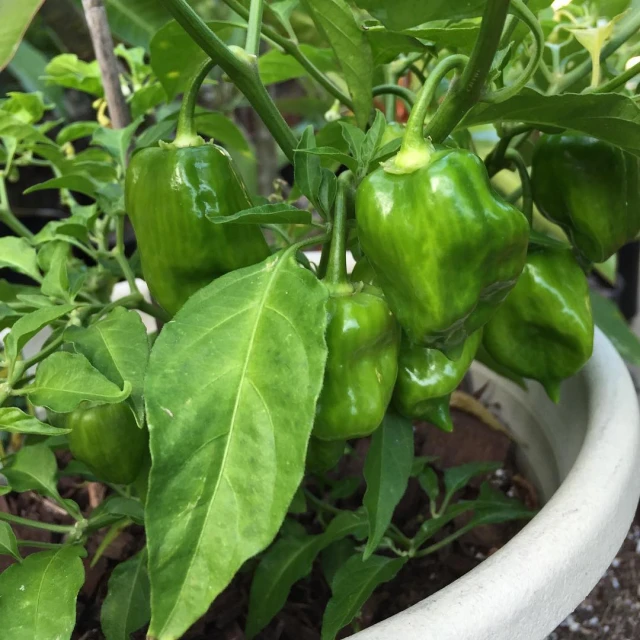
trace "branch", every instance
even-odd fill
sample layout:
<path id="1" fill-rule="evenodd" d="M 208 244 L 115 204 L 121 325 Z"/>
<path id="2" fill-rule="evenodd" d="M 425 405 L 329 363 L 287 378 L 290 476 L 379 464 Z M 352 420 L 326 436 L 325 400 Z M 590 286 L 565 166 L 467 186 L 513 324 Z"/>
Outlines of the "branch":
<path id="1" fill-rule="evenodd" d="M 114 43 L 110 32 L 105 8 L 101 0 L 82 0 L 82 3 L 96 58 L 100 68 L 110 118 L 114 129 L 125 128 L 131 121 L 130 113 L 121 90 L 117 62 L 114 52 Z"/>

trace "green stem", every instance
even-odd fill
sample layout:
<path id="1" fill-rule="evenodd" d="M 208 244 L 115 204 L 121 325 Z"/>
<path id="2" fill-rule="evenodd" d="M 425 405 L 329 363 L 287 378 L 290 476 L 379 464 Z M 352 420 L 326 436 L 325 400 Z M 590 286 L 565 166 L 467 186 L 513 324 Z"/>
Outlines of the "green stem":
<path id="1" fill-rule="evenodd" d="M 198 135 L 194 116 L 197 97 L 202 84 L 215 64 L 214 60 L 208 59 L 202 63 L 190 81 L 188 89 L 184 94 L 178 118 L 176 135 L 173 145 L 180 148 L 185 147 L 202 145 L 202 140 Z"/>
<path id="2" fill-rule="evenodd" d="M 505 160 L 514 165 L 519 175 L 522 188 L 523 212 L 531 227 L 533 219 L 533 200 L 531 182 L 526 163 L 520 153 L 514 149 L 507 149 L 505 156 Z"/>
<path id="3" fill-rule="evenodd" d="M 304 493 L 307 499 L 315 506 L 319 509 L 323 510 L 336 515 L 341 514 L 343 511 L 321 500 L 308 490 L 305 490 Z"/>
<path id="4" fill-rule="evenodd" d="M 349 181 L 353 178 L 348 171 L 341 174 L 338 178 L 338 184 L 334 210 L 332 235 L 327 268 L 327 272 L 324 280 L 331 285 L 340 286 L 348 285 L 348 281 L 346 267 L 346 230 L 347 208 L 347 190 L 349 186 Z"/>
<path id="5" fill-rule="evenodd" d="M 32 240 L 34 235 L 15 215 L 11 210 L 6 189 L 5 179 L 5 175 L 4 171 L 0 171 L 0 220 L 15 233 L 20 236 L 27 238 L 28 240 Z"/>
<path id="6" fill-rule="evenodd" d="M 209 56 L 217 62 L 255 109 L 289 160 L 293 162 L 297 139 L 276 107 L 272 99 L 260 79 L 255 58 L 237 55 L 214 33 L 190 6 L 186 0 L 161 0 L 176 20 L 190 36 Z"/>
<path id="7" fill-rule="evenodd" d="M 130 288 L 131 293 L 141 295 L 135 280 L 135 276 L 127 259 L 125 254 L 124 231 L 124 216 L 119 215 L 116 220 L 116 244 L 112 252 L 125 277 Z"/>
<path id="8" fill-rule="evenodd" d="M 53 353 L 60 347 L 63 342 L 63 333 L 62 333 L 49 343 L 49 344 L 36 354 L 23 362 L 23 370 L 26 371 L 32 366 L 40 362 Z"/>
<path id="9" fill-rule="evenodd" d="M 494 92 L 487 92 L 481 97 L 484 102 L 496 103 L 504 101 L 520 92 L 526 85 L 534 74 L 543 56 L 545 39 L 541 26 L 536 17 L 528 8 L 522 0 L 511 0 L 510 11 L 528 27 L 533 37 L 534 49 L 533 55 L 529 55 L 529 61 L 519 78 L 513 85 L 506 87 Z"/>
<path id="10" fill-rule="evenodd" d="M 245 52 L 250 55 L 257 56 L 259 55 L 260 38 L 262 22 L 262 18 L 264 5 L 264 0 L 251 0 L 248 23 L 248 28 L 246 37 Z"/>
<path id="11" fill-rule="evenodd" d="M 314 79 L 331 95 L 349 108 L 353 110 L 353 103 L 351 99 L 321 71 L 317 68 L 305 54 L 301 51 L 296 42 L 283 36 L 271 27 L 263 23 L 262 26 L 262 34 L 276 44 L 286 53 L 296 59 L 309 74 Z M 235 0 L 223 0 L 224 3 L 235 12 L 246 20 L 249 20 L 249 11 L 241 4 Z"/>
<path id="12" fill-rule="evenodd" d="M 55 543 L 50 543 L 37 541 L 27 540 L 17 540 L 17 545 L 20 547 L 29 547 L 47 549 L 60 549 L 63 545 Z"/>
<path id="13" fill-rule="evenodd" d="M 171 316 L 165 311 L 161 308 L 153 305 L 142 299 L 137 302 L 134 307 L 143 312 L 165 323 L 169 322 L 171 320 Z"/>
<path id="14" fill-rule="evenodd" d="M 425 165 L 433 151 L 433 146 L 430 141 L 426 140 L 423 133 L 426 116 L 436 90 L 443 78 L 452 70 L 464 66 L 468 60 L 466 56 L 459 54 L 448 57 L 439 62 L 429 75 L 426 82 L 420 91 L 407 123 L 401 146 L 399 152 L 390 162 L 385 165 L 385 169 L 392 173 L 410 173 Z"/>
<path id="15" fill-rule="evenodd" d="M 324 244 L 322 248 L 321 255 L 316 274 L 319 279 L 322 279 L 326 276 L 330 253 L 331 253 L 331 242 L 329 238 L 329 241 Z"/>
<path id="16" fill-rule="evenodd" d="M 4 512 L 0 512 L 0 519 L 10 523 L 27 526 L 32 528 L 46 530 L 57 533 L 69 534 L 73 532 L 76 526 L 71 525 L 58 525 L 50 523 L 41 522 L 17 516 Z"/>
<path id="17" fill-rule="evenodd" d="M 431 554 L 448 545 L 463 535 L 475 528 L 475 523 L 470 523 L 436 543 L 422 550 L 415 553 L 414 557 L 417 558 L 423 557 Z"/>
<path id="18" fill-rule="evenodd" d="M 491 65 L 500 42 L 502 32 L 509 8 L 509 0 L 487 0 L 479 33 L 467 65 L 458 81 L 453 82 L 443 102 L 427 126 L 427 133 L 434 142 L 442 142 L 481 97 Z"/>
<path id="19" fill-rule="evenodd" d="M 605 93 L 613 91 L 626 83 L 640 73 L 640 62 L 637 62 L 624 72 L 618 75 L 602 85 L 593 89 L 589 88 L 582 93 L 590 92 L 595 93 Z"/>
<path id="20" fill-rule="evenodd" d="M 395 101 L 392 96 L 396 96 L 404 100 L 409 107 L 412 109 L 416 101 L 416 96 L 414 92 L 407 88 L 394 84 L 390 83 L 388 84 L 382 84 L 374 87 L 372 93 L 374 97 L 383 95 L 392 97 L 391 104 L 392 121 L 395 114 Z M 390 105 L 386 105 L 385 109 Z"/>
<path id="21" fill-rule="evenodd" d="M 632 11 L 627 19 L 621 22 L 619 31 L 616 36 L 609 41 L 603 48 L 600 55 L 600 63 L 605 60 L 640 30 L 640 11 Z M 592 68 L 592 63 L 591 59 L 587 59 L 570 72 L 566 74 L 554 85 L 549 90 L 549 95 L 558 94 L 564 92 L 591 72 Z"/>
<path id="22" fill-rule="evenodd" d="M 390 92 L 386 92 L 384 95 L 384 110 L 387 122 L 394 122 L 396 115 L 396 97 L 394 93 Z M 393 72 L 392 65 L 389 64 L 384 67 L 385 83 L 388 85 L 395 85 L 395 75 Z"/>

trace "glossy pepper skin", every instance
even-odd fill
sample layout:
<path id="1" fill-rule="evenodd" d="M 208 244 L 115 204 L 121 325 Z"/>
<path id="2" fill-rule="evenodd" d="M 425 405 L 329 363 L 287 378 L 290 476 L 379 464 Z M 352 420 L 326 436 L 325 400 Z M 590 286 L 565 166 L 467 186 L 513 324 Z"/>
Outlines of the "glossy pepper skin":
<path id="1" fill-rule="evenodd" d="M 382 295 L 371 288 L 342 295 L 332 295 L 326 305 L 329 319 L 326 334 L 328 353 L 323 387 L 317 405 L 313 436 L 321 440 L 345 440 L 369 435 L 379 427 L 391 398 L 397 374 L 397 364 L 400 335 L 399 327 Z"/>
<path id="2" fill-rule="evenodd" d="M 252 206 L 248 193 L 227 152 L 214 144 L 206 143 L 199 146 L 146 148 L 134 154 L 127 170 L 125 188 L 126 209 L 135 231 L 144 276 L 155 299 L 169 314 L 175 314 L 191 295 L 214 279 L 230 271 L 257 263 L 269 256 L 270 251 L 258 225 L 215 225 L 206 216 L 226 216 Z"/>
<path id="3" fill-rule="evenodd" d="M 599 263 L 605 261 L 625 244 L 635 238 L 640 231 L 640 159 L 605 142 L 577 133 L 544 136 L 536 146 L 532 161 L 532 187 L 535 203 L 543 215 L 563 229 L 573 244 L 587 261 Z"/>
<path id="4" fill-rule="evenodd" d="M 590 304 L 587 280 L 570 249 L 556 249 L 536 247 L 529 254 L 525 268 L 516 286 L 490 322 L 484 328 L 483 343 L 487 351 L 494 360 L 518 375 L 540 381 L 555 402 L 559 399 L 560 382 L 578 372 L 590 357 L 592 352 L 594 327 Z"/>
<path id="5" fill-rule="evenodd" d="M 420 346 L 412 345 L 408 340 L 403 339 L 400 351 L 398 376 L 393 397 L 393 404 L 399 412 L 407 417 L 427 420 L 441 429 L 449 432 L 453 430 L 449 407 L 450 396 L 463 379 L 473 360 L 480 344 L 482 331 L 474 332 L 465 342 L 461 355 L 456 361 L 451 361 L 440 351 Z"/>
<path id="6" fill-rule="evenodd" d="M 469 151 L 457 149 L 432 150 L 426 163 L 410 173 L 394 173 L 381 166 L 366 177 L 359 186 L 356 198 L 356 214 L 360 244 L 372 266 L 389 305 L 409 338 L 414 343 L 441 350 L 453 358 L 460 356 L 465 340 L 487 322 L 515 284 L 525 263 L 529 229 L 525 215 L 494 193 L 482 161 Z"/>
<path id="7" fill-rule="evenodd" d="M 70 450 L 74 457 L 85 464 L 102 481 L 117 484 L 130 484 L 136 480 L 147 455 L 148 447 L 148 435 L 146 429 L 140 429 L 130 408 L 124 403 L 93 406 L 81 405 L 66 416 L 65 427 L 72 430 L 68 435 Z"/>

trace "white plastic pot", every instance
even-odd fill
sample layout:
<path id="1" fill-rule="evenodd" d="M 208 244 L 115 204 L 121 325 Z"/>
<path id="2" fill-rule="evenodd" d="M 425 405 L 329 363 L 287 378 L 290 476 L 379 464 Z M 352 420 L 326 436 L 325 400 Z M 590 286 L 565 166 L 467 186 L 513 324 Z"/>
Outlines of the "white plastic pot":
<path id="1" fill-rule="evenodd" d="M 534 383 L 525 391 L 480 366 L 474 367 L 474 383 L 490 382 L 491 401 L 499 403 L 503 420 L 520 446 L 522 464 L 537 485 L 545 505 L 534 519 L 504 547 L 472 571 L 437 593 L 399 614 L 352 636 L 358 640 L 543 640 L 578 605 L 597 583 L 620 548 L 634 516 L 640 493 L 640 420 L 635 390 L 625 365 L 609 341 L 596 329 L 594 352 L 590 361 L 578 375 L 563 384 L 560 405 L 553 405 L 539 385 Z"/>

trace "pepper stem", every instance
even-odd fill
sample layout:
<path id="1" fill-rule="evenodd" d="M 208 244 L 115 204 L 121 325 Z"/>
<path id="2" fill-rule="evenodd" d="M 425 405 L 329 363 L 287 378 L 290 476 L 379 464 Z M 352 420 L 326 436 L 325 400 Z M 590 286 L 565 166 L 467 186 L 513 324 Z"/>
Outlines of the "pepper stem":
<path id="1" fill-rule="evenodd" d="M 203 144 L 202 138 L 198 136 L 194 116 L 197 96 L 202 84 L 215 63 L 212 59 L 207 59 L 199 68 L 191 80 L 188 88 L 183 97 L 178 119 L 177 130 L 173 146 L 181 148 L 183 147 L 196 146 Z"/>
<path id="2" fill-rule="evenodd" d="M 407 123 L 402 143 L 398 154 L 384 165 L 384 170 L 390 173 L 403 174 L 412 173 L 427 164 L 434 149 L 431 141 L 424 138 L 424 124 L 428 110 L 438 86 L 444 77 L 453 69 L 464 67 L 468 61 L 468 57 L 459 54 L 449 56 L 438 63 L 429 75 L 426 82 L 420 91 Z"/>
<path id="3" fill-rule="evenodd" d="M 338 176 L 338 184 L 336 198 L 334 208 L 333 225 L 328 264 L 324 280 L 331 285 L 348 285 L 348 281 L 346 267 L 346 232 L 347 210 L 347 192 L 349 184 L 353 177 L 351 172 L 347 171 Z"/>

